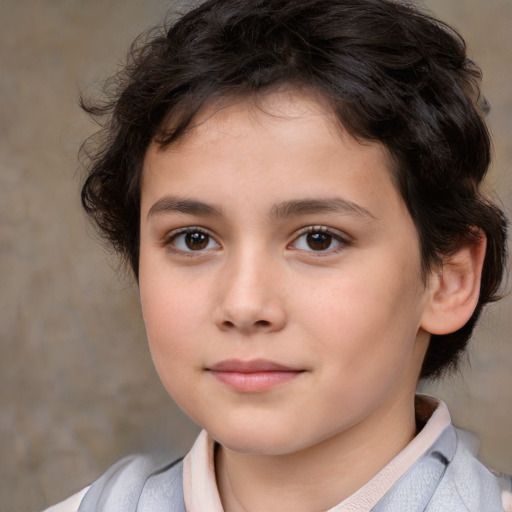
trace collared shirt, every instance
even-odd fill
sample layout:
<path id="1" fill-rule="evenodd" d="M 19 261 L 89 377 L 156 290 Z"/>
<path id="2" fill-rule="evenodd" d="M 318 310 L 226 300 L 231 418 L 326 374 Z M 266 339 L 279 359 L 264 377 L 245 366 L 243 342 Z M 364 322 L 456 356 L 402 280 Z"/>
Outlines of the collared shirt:
<path id="1" fill-rule="evenodd" d="M 450 415 L 446 406 L 443 401 L 424 395 L 418 395 L 419 400 L 416 411 L 418 424 L 425 424 L 417 436 L 388 464 L 365 485 L 342 502 L 332 508 L 327 512 L 369 512 L 414 463 L 423 455 L 451 422 Z M 183 481 L 184 496 L 187 512 L 224 512 L 216 484 L 214 454 L 215 443 L 203 430 L 185 459 Z"/>

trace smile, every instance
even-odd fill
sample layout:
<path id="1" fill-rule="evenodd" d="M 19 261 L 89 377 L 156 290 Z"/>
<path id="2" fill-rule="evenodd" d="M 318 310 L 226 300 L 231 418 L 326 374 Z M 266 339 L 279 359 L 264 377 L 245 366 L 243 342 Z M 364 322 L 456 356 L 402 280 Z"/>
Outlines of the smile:
<path id="1" fill-rule="evenodd" d="M 245 361 L 235 360 L 225 360 L 207 369 L 215 378 L 235 391 L 242 393 L 260 393 L 268 391 L 276 387 L 291 381 L 304 372 L 304 370 L 284 366 L 270 361 L 262 360 Z"/>

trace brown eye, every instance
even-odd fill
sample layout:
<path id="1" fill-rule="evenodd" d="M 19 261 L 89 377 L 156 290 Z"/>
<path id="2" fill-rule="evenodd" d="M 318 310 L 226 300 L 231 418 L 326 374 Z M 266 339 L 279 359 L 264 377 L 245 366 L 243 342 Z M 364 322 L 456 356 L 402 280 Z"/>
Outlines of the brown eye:
<path id="1" fill-rule="evenodd" d="M 184 241 L 188 249 L 193 250 L 200 250 L 205 249 L 208 245 L 210 237 L 206 234 L 201 232 L 190 232 L 185 235 L 185 239 Z"/>
<path id="2" fill-rule="evenodd" d="M 309 248 L 315 251 L 322 251 L 330 248 L 333 240 L 333 238 L 331 234 L 320 232 L 313 232 L 306 235 L 306 242 Z"/>
<path id="3" fill-rule="evenodd" d="M 207 231 L 202 231 L 200 228 L 184 228 L 171 236 L 166 243 L 166 245 L 170 250 L 185 253 L 207 251 L 220 248 L 220 246 L 213 237 L 209 235 Z"/>
<path id="4" fill-rule="evenodd" d="M 343 234 L 330 228 L 319 226 L 310 226 L 299 231 L 299 236 L 291 243 L 290 248 L 306 252 L 315 253 L 320 253 L 324 252 L 328 254 L 334 253 L 351 244 L 343 235 Z"/>

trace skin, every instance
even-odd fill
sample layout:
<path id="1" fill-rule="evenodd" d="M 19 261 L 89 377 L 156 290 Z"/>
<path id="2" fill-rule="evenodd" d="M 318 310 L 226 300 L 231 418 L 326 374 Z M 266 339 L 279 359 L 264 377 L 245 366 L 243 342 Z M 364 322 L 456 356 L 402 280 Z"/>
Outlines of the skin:
<path id="1" fill-rule="evenodd" d="M 334 506 L 363 485 L 403 449 L 415 434 L 414 395 L 429 337 L 424 324 L 429 320 L 433 292 L 421 275 L 420 253 L 416 228 L 391 178 L 388 153 L 380 143 L 358 142 L 342 130 L 318 97 L 282 90 L 256 100 L 240 100 L 206 110 L 186 137 L 164 150 L 155 143 L 148 149 L 143 168 L 139 283 L 143 313 L 153 360 L 164 386 L 181 408 L 217 441 L 216 470 L 220 495 L 226 511 L 322 511 Z M 251 361 L 262 359 L 283 365 L 294 371 L 262 390 L 260 381 L 237 388 L 223 381 L 212 368 L 222 360 Z"/>

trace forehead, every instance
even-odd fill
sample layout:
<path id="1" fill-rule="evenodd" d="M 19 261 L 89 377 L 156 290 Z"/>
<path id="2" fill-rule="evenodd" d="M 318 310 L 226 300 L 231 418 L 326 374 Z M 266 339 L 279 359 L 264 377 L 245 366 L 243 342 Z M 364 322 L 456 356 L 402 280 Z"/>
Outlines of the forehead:
<path id="1" fill-rule="evenodd" d="M 237 189 L 237 197 L 244 195 L 250 204 L 257 197 L 275 201 L 302 198 L 316 195 L 351 194 L 355 200 L 364 189 L 364 202 L 377 202 L 383 191 L 382 184 L 386 182 L 386 189 L 396 196 L 395 186 L 391 186 L 391 159 L 385 146 L 377 142 L 359 141 L 350 136 L 333 113 L 327 102 L 317 95 L 286 89 L 261 96 L 223 99 L 203 109 L 196 117 L 185 135 L 169 146 L 163 147 L 154 141 L 146 154 L 143 169 L 143 196 L 156 195 L 165 188 L 175 195 L 197 195 L 198 191 L 222 198 L 225 205 L 234 201 L 232 190 Z M 267 193 L 261 196 L 256 194 L 263 189 Z"/>
<path id="2" fill-rule="evenodd" d="M 243 128 L 245 120 L 257 125 L 262 121 L 269 123 L 272 119 L 276 122 L 282 121 L 304 120 L 308 117 L 323 118 L 327 126 L 334 132 L 341 134 L 345 131 L 335 116 L 328 99 L 315 90 L 305 86 L 300 88 L 285 84 L 265 92 L 244 93 L 215 96 L 208 100 L 203 104 L 198 104 L 196 99 L 185 101 L 183 105 L 174 108 L 167 116 L 162 125 L 161 134 L 154 139 L 164 141 L 168 138 L 172 139 L 172 143 L 168 145 L 163 142 L 162 147 L 168 147 L 174 150 L 178 150 L 191 140 L 196 140 L 205 135 L 212 136 L 211 128 L 221 128 L 235 131 Z M 271 126 L 265 125 L 264 130 L 268 131 Z M 182 124 L 187 125 L 183 130 Z"/>

